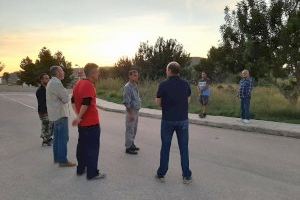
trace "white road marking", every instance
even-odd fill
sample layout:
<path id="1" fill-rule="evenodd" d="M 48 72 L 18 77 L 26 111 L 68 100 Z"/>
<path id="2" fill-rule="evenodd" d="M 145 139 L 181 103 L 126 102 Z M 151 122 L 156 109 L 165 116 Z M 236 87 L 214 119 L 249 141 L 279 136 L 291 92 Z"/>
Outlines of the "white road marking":
<path id="1" fill-rule="evenodd" d="M 12 101 L 22 105 L 31 109 L 36 110 L 36 108 L 26 104 L 20 101 L 13 98 L 8 97 L 7 95 L 1 94 L 0 95 L 1 96 Z"/>

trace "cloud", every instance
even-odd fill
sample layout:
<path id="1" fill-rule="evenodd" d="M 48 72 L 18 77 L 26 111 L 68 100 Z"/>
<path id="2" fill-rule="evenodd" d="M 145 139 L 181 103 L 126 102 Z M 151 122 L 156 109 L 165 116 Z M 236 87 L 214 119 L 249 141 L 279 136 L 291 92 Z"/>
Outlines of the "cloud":
<path id="1" fill-rule="evenodd" d="M 168 38 L 174 38 L 183 44 L 186 50 L 193 56 L 205 56 L 211 45 L 216 45 L 218 37 L 218 28 L 213 25 L 178 24 L 174 23 L 172 16 L 168 12 L 155 13 L 157 14 L 140 15 L 129 17 L 121 17 L 115 18 L 104 23 L 83 25 L 55 24 L 39 27 L 30 28 L 13 32 L 0 33 L 0 60 L 7 64 L 11 71 L 16 70 L 22 58 L 28 56 L 35 60 L 40 49 L 45 46 L 54 52 L 60 50 L 63 52 L 67 59 L 71 61 L 75 64 L 83 65 L 88 62 L 95 62 L 101 65 L 113 65 L 119 57 L 124 56 L 132 57 L 136 51 L 140 42 L 149 40 L 153 44 L 159 35 Z"/>
<path id="2" fill-rule="evenodd" d="M 237 0 L 226 0 L 222 1 L 218 0 L 185 0 L 185 3 L 186 9 L 191 10 L 200 10 L 204 11 L 207 10 L 217 12 L 223 12 L 223 11 L 226 5 L 232 8 L 236 5 Z"/>

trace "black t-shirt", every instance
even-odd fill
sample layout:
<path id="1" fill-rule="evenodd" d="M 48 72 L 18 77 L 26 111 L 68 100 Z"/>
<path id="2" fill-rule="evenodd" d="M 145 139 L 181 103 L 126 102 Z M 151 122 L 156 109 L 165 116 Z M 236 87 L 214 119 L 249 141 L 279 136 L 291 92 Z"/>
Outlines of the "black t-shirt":
<path id="1" fill-rule="evenodd" d="M 45 87 L 41 85 L 37 90 L 36 93 L 36 95 L 38 103 L 38 113 L 41 114 L 47 114 L 46 98 L 46 89 Z"/>
<path id="2" fill-rule="evenodd" d="M 162 82 L 159 86 L 159 88 L 157 92 L 157 98 L 161 98 L 162 114 L 162 119 L 168 121 L 183 121 L 188 119 L 188 99 L 191 95 L 191 89 L 188 82 L 182 79 L 178 76 L 173 76 Z"/>

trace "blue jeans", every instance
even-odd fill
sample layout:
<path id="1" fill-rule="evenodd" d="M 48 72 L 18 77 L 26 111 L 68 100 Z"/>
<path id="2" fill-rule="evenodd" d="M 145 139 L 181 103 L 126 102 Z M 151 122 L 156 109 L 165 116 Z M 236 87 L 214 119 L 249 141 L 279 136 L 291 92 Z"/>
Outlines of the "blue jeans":
<path id="1" fill-rule="evenodd" d="M 68 119 L 67 117 L 63 117 L 53 123 L 53 131 L 54 139 L 53 144 L 54 162 L 63 164 L 68 162 L 67 155 L 67 145 L 69 138 Z"/>
<path id="2" fill-rule="evenodd" d="M 244 119 L 245 119 L 249 120 L 250 118 L 250 99 L 249 97 L 247 98 L 241 98 L 241 118 Z"/>
<path id="3" fill-rule="evenodd" d="M 180 151 L 181 160 L 182 174 L 183 177 L 191 177 L 192 173 L 190 169 L 189 168 L 189 152 L 188 148 L 189 134 L 189 122 L 188 120 L 182 121 L 168 121 L 162 120 L 161 123 L 161 137 L 162 145 L 160 155 L 160 166 L 157 171 L 157 175 L 160 176 L 165 176 L 168 170 L 169 158 L 170 149 L 173 135 L 174 131 L 175 131 L 177 136 L 178 144 Z"/>
<path id="4" fill-rule="evenodd" d="M 78 141 L 76 155 L 78 163 L 77 170 L 77 174 L 82 174 L 86 171 L 84 170 L 87 169 L 87 179 L 91 179 L 99 174 L 98 167 L 99 148 L 100 144 L 100 134 L 101 130 L 99 125 L 94 125 L 96 126 L 82 127 L 78 127 L 79 136 Z"/>

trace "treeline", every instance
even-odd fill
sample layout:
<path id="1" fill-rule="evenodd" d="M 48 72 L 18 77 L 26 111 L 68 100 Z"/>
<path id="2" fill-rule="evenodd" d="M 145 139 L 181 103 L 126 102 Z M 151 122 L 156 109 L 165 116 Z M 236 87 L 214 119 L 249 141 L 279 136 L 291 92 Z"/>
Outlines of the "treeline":
<path id="1" fill-rule="evenodd" d="M 115 64 L 113 68 L 102 68 L 100 73 L 102 77 L 107 78 L 107 77 L 128 79 L 128 70 L 131 68 L 135 68 L 139 70 L 141 75 L 143 79 L 157 80 L 164 76 L 165 76 L 165 68 L 168 63 L 174 60 L 181 64 L 184 68 L 189 65 L 190 61 L 190 54 L 185 51 L 182 44 L 181 44 L 175 39 L 164 39 L 163 37 L 159 37 L 153 46 L 147 42 L 142 42 L 139 46 L 133 58 L 125 57 L 120 58 Z"/>
<path id="2" fill-rule="evenodd" d="M 71 66 L 72 66 L 71 62 L 67 61 L 63 55 L 64 54 L 60 51 L 57 52 L 52 55 L 51 51 L 45 47 L 43 47 L 40 51 L 38 55 L 38 59 L 34 62 L 28 57 L 22 59 L 20 66 L 22 70 L 18 73 L 18 75 L 20 79 L 20 83 L 25 83 L 29 85 L 37 86 L 39 82 L 38 78 L 41 73 L 48 73 L 49 75 L 49 70 L 51 66 L 56 65 L 60 66 L 64 69 L 65 73 L 65 79 L 62 81 L 65 86 L 68 86 L 72 81 L 74 77 L 72 77 L 73 70 Z"/>

